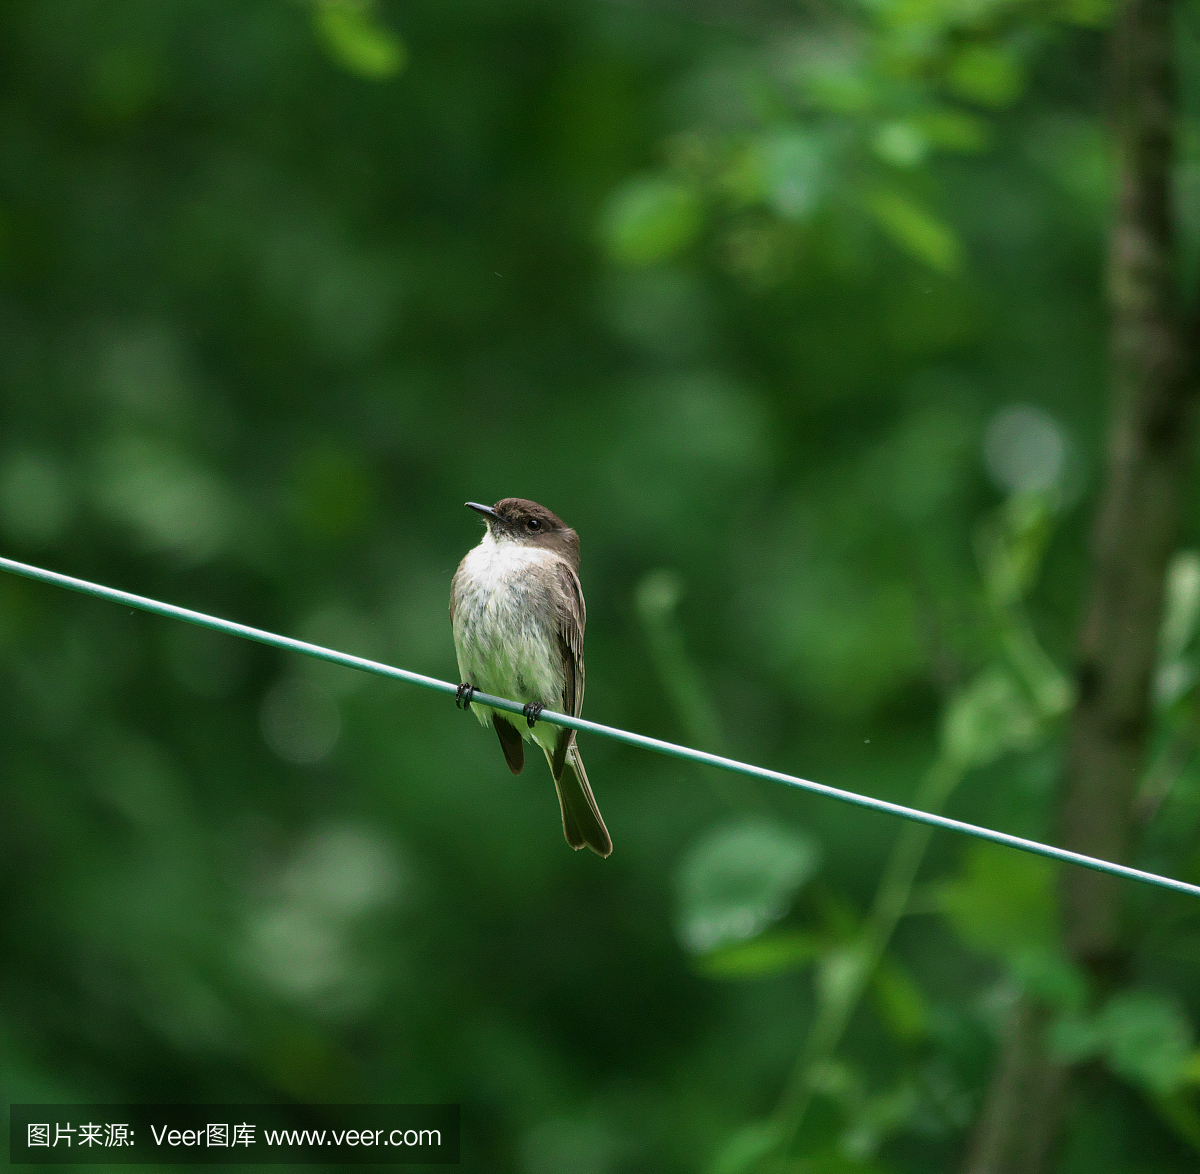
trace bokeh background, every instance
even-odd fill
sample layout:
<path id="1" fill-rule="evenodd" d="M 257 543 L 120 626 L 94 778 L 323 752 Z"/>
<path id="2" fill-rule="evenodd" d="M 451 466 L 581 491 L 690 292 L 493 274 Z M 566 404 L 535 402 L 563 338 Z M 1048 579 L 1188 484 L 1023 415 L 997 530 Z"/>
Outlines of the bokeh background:
<path id="1" fill-rule="evenodd" d="M 464 500 L 539 499 L 580 531 L 589 615 L 587 716 L 1025 835 L 1049 836 L 1106 415 L 1104 264 L 1113 161 L 1105 118 L 1107 7 L 1102 0 L 906 0 L 800 5 L 773 0 L 415 0 L 402 4 L 268 0 L 10 0 L 0 8 L 0 532 L 6 555 L 454 680 L 449 576 L 481 531 Z M 791 1139 L 790 1174 L 897 1174 L 958 1169 L 1013 998 L 1031 989 L 1055 1009 L 1055 1048 L 1093 1063 L 1064 1140 L 1061 1171 L 1179 1171 L 1196 1165 L 1200 918 L 1185 898 L 1132 890 L 1133 984 L 1098 1012 L 1060 946 L 1049 865 L 937 834 L 913 883 L 884 873 L 902 828 L 880 816 L 587 738 L 581 744 L 616 850 L 608 861 L 566 849 L 547 772 L 509 776 L 494 738 L 443 698 L 4 576 L 0 581 L 0 1084 L 6 1101 L 462 1102 L 465 1170 L 504 1174 L 751 1174 Z M 1137 864 L 1198 881 L 1193 645 L 1200 591 L 1194 517 L 1172 569 Z M 1185 129 L 1176 194 L 1190 279 L 1200 198 L 1195 9 L 1178 18 Z M 905 916 L 871 913 L 881 884 Z M 872 970 L 861 945 L 874 932 L 887 950 Z"/>

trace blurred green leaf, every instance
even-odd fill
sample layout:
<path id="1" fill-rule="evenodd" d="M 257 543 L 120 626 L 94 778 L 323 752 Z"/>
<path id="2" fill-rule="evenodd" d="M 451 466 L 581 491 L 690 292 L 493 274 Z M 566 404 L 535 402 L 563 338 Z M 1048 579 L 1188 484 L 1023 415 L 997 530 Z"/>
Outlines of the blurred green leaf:
<path id="1" fill-rule="evenodd" d="M 1003 506 L 975 528 L 976 555 L 992 609 L 1000 628 L 1000 642 L 1008 662 L 1032 704 L 1033 718 L 1043 724 L 1064 715 L 1075 702 L 1074 683 L 1058 668 L 1042 648 L 1020 604 L 1036 583 L 1053 524 L 1052 492 L 1013 493 Z"/>
<path id="2" fill-rule="evenodd" d="M 1078 1063 L 1092 1058 L 1099 1054 L 1103 1046 L 1103 1036 L 1099 1026 L 1093 1018 L 1076 1013 L 1064 1016 L 1052 1024 L 1047 1038 L 1050 1051 L 1054 1057 L 1065 1063 Z"/>
<path id="3" fill-rule="evenodd" d="M 850 1116 L 866 1102 L 866 1084 L 864 1075 L 859 1065 L 842 1058 L 830 1057 L 811 1064 L 808 1082 L 813 1091 L 835 1102 Z"/>
<path id="4" fill-rule="evenodd" d="M 374 3 L 370 0 L 314 0 L 313 21 L 320 40 L 332 58 L 349 71 L 369 80 L 381 80 L 398 75 L 407 64 L 407 51 L 403 42 L 396 34 L 379 23 Z"/>
<path id="5" fill-rule="evenodd" d="M 146 549 L 171 554 L 191 564 L 208 561 L 224 551 L 235 536 L 238 519 L 237 503 L 224 478 L 171 447 L 137 436 L 125 435 L 104 446 L 99 453 L 95 498 L 104 515 L 131 528 Z"/>
<path id="6" fill-rule="evenodd" d="M 856 943 L 826 951 L 819 959 L 816 977 L 818 995 L 823 1004 L 834 1005 L 844 1005 L 853 1001 L 861 990 L 871 959 L 865 947 L 861 944 Z"/>
<path id="7" fill-rule="evenodd" d="M 874 74 L 864 56 L 842 36 L 815 37 L 810 54 L 806 55 L 799 70 L 799 80 L 814 104 L 835 113 L 852 116 L 867 111 L 875 98 L 880 79 Z"/>
<path id="8" fill-rule="evenodd" d="M 1087 28 L 1099 28 L 1109 23 L 1113 16 L 1114 0 L 1061 0 L 1063 16 L 1067 20 Z"/>
<path id="9" fill-rule="evenodd" d="M 1038 719 L 1045 724 L 1067 713 L 1074 706 L 1076 693 L 1074 682 L 1055 665 L 1037 641 L 1031 628 L 1022 618 L 1021 622 L 1015 622 L 1003 633 L 1002 642 L 1010 664 L 1017 672 L 1024 687 L 1032 699 Z"/>
<path id="10" fill-rule="evenodd" d="M 635 601 L 660 677 L 675 705 L 691 744 L 714 753 L 725 753 L 724 740 L 720 718 L 710 698 L 699 671 L 688 653 L 677 615 L 677 609 L 683 590 L 682 581 L 676 572 L 664 568 L 648 573 L 638 584 Z"/>
<path id="11" fill-rule="evenodd" d="M 1200 617 L 1200 553 L 1186 549 L 1174 555 L 1170 563 L 1167 575 L 1165 608 L 1160 637 L 1160 654 L 1164 660 L 1174 659 L 1182 654 L 1196 633 L 1197 621 Z"/>
<path id="12" fill-rule="evenodd" d="M 913 119 L 915 124 L 932 145 L 946 150 L 964 152 L 974 152 L 982 150 L 987 146 L 989 139 L 987 127 L 977 118 L 963 111 L 949 110 L 936 110 Z"/>
<path id="13" fill-rule="evenodd" d="M 975 534 L 976 554 L 990 599 L 999 607 L 1008 607 L 1026 596 L 1036 581 L 1052 530 L 1053 515 L 1046 494 L 1013 494 L 1002 508 L 979 525 Z"/>
<path id="14" fill-rule="evenodd" d="M 894 120 L 882 124 L 876 131 L 872 139 L 872 146 L 879 157 L 896 166 L 904 168 L 912 168 L 924 161 L 929 149 L 929 140 L 919 127 L 909 120 Z"/>
<path id="15" fill-rule="evenodd" d="M 1098 218 L 1106 215 L 1114 197 L 1117 165 L 1115 145 L 1102 119 L 1088 117 L 1074 117 L 1048 120 L 1039 125 L 1030 143 L 1032 156 L 1047 176 L 1068 195 L 1083 214 Z"/>
<path id="16" fill-rule="evenodd" d="M 1000 107 L 1009 104 L 1020 94 L 1023 83 L 1023 71 L 1014 56 L 997 45 L 974 44 L 962 49 L 951 62 L 946 76 L 952 90 L 963 97 L 987 106 Z"/>
<path id="17" fill-rule="evenodd" d="M 1181 1083 L 1188 1085 L 1200 1085 L 1200 1050 L 1194 1050 L 1188 1058 L 1181 1070 Z"/>
<path id="18" fill-rule="evenodd" d="M 1179 1091 L 1171 1094 L 1154 1097 L 1153 1102 L 1155 1108 L 1163 1119 L 1196 1151 L 1200 1152 L 1200 1110 Z"/>
<path id="19" fill-rule="evenodd" d="M 750 1123 L 737 1131 L 721 1148 L 708 1170 L 708 1174 L 750 1174 L 779 1144 L 783 1137 L 784 1129 L 779 1123 L 762 1121 Z"/>
<path id="20" fill-rule="evenodd" d="M 1088 995 L 1088 983 L 1085 973 L 1071 960 L 1056 942 L 1042 946 L 1019 947 L 1007 954 L 1013 975 L 1022 990 L 1041 1004 L 1077 1011 L 1084 1006 Z"/>
<path id="21" fill-rule="evenodd" d="M 715 828 L 691 848 L 679 866 L 677 887 L 679 896 L 678 931 L 687 951 L 705 955 L 720 947 L 751 940 L 786 913 L 797 891 L 815 874 L 821 862 L 818 843 L 803 834 L 759 817 Z"/>
<path id="22" fill-rule="evenodd" d="M 1100 1015 L 1099 1024 L 1107 1061 L 1113 1072 L 1134 1084 L 1159 1094 L 1167 1094 L 1177 1089 L 1187 1076 L 1194 1040 L 1192 1028 L 1173 1000 L 1148 991 L 1131 990 L 1114 995 Z"/>
<path id="23" fill-rule="evenodd" d="M 942 741 L 944 752 L 950 760 L 968 768 L 976 768 L 994 761 L 1007 752 L 1033 747 L 1041 732 L 1041 720 L 1007 669 L 994 665 L 980 671 L 972 681 L 951 698 L 943 718 Z"/>
<path id="24" fill-rule="evenodd" d="M 866 208 L 880 227 L 900 248 L 936 272 L 949 275 L 958 273 L 962 265 L 962 247 L 956 235 L 950 227 L 914 202 L 911 198 L 896 191 L 878 191 L 866 201 Z"/>
<path id="25" fill-rule="evenodd" d="M 763 176 L 763 184 L 767 203 L 784 219 L 802 219 L 812 214 L 817 208 L 823 193 L 829 171 L 828 162 L 823 151 L 811 134 L 795 127 L 782 127 L 762 137 L 756 145 Z"/>
<path id="26" fill-rule="evenodd" d="M 700 973 L 709 979 L 738 980 L 765 978 L 802 969 L 811 964 L 828 944 L 824 939 L 799 931 L 780 930 L 765 932 L 750 940 L 721 947 L 699 957 L 696 964 Z"/>
<path id="27" fill-rule="evenodd" d="M 119 124 L 133 121 L 150 109 L 162 90 L 163 68 L 153 46 L 143 41 L 132 41 L 109 48 L 99 54 L 93 67 L 88 87 L 88 113 L 101 124 Z"/>
<path id="28" fill-rule="evenodd" d="M 1200 614 L 1200 556 L 1194 551 L 1181 551 L 1174 556 L 1168 569 L 1164 612 L 1159 639 L 1159 656 L 1155 679 L 1156 702 L 1161 706 L 1171 705 L 1189 692 L 1197 680 L 1197 667 L 1194 657 L 1186 657 L 1185 652 L 1194 639 Z"/>
<path id="29" fill-rule="evenodd" d="M 939 901 L 943 912 L 961 938 L 976 949 L 1009 958 L 1022 950 L 1047 948 L 1056 940 L 1056 908 L 1054 896 L 1054 866 L 1050 861 L 991 844 L 973 842 L 966 848 L 962 873 L 957 879 L 939 885 Z"/>
<path id="30" fill-rule="evenodd" d="M 786 1167 L 786 1174 L 890 1174 L 892 1167 L 882 1165 L 872 1160 L 858 1158 L 842 1152 L 838 1149 L 831 1149 L 794 1161 Z"/>
<path id="31" fill-rule="evenodd" d="M 651 175 L 630 179 L 612 194 L 602 216 L 601 233 L 610 255 L 619 264 L 646 265 L 673 257 L 692 243 L 701 228 L 702 218 L 700 200 L 695 190 L 678 182 Z"/>
<path id="32" fill-rule="evenodd" d="M 1114 1073 L 1153 1096 L 1169 1096 L 1191 1080 L 1196 1068 L 1193 1050 L 1194 1034 L 1191 1025 L 1172 999 L 1149 991 L 1133 989 L 1117 992 L 1095 1016 L 1070 1015 L 1060 1020 L 1053 1026 L 1049 1039 L 1056 1055 L 1064 1061 L 1073 1063 L 1100 1055 Z"/>
<path id="33" fill-rule="evenodd" d="M 867 1098 L 854 1114 L 848 1126 L 843 1132 L 839 1142 L 841 1151 L 855 1161 L 862 1162 L 874 1156 L 886 1138 L 907 1124 L 919 1106 L 919 1099 L 915 1089 L 908 1080 L 902 1080 L 897 1087 Z"/>
<path id="34" fill-rule="evenodd" d="M 871 990 L 872 1001 L 884 1024 L 896 1039 L 907 1042 L 919 1039 L 926 1033 L 929 1012 L 928 1001 L 907 970 L 894 957 L 886 956 L 880 960 L 872 977 Z"/>
<path id="35" fill-rule="evenodd" d="M 8 535 L 20 541 L 43 544 L 58 538 L 71 522 L 76 510 L 75 496 L 68 471 L 51 455 L 34 451 L 19 451 L 7 455 L 0 462 L 0 521 Z"/>

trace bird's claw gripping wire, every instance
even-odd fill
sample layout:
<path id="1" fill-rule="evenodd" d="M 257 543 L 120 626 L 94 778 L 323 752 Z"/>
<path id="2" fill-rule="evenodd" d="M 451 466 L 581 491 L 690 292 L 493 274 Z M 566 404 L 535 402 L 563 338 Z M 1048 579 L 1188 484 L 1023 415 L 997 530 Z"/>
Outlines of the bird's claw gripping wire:
<path id="1" fill-rule="evenodd" d="M 523 708 L 523 713 L 526 718 L 529 727 L 532 729 L 537 719 L 545 707 L 542 703 L 528 703 Z"/>
<path id="2" fill-rule="evenodd" d="M 468 709 L 471 703 L 475 691 L 475 687 L 466 682 L 460 683 L 456 691 L 456 708 L 464 710 Z"/>

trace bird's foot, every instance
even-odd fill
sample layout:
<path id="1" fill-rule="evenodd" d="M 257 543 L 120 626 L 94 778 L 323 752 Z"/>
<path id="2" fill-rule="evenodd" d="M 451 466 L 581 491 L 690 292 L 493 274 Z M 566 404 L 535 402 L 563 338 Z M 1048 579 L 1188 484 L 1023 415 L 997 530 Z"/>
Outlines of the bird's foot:
<path id="1" fill-rule="evenodd" d="M 463 681 L 458 687 L 456 691 L 456 708 L 465 710 L 469 708 L 475 691 L 475 687 Z"/>
<path id="2" fill-rule="evenodd" d="M 523 708 L 523 713 L 527 721 L 529 728 L 533 727 L 537 719 L 545 707 L 542 703 L 528 703 Z"/>

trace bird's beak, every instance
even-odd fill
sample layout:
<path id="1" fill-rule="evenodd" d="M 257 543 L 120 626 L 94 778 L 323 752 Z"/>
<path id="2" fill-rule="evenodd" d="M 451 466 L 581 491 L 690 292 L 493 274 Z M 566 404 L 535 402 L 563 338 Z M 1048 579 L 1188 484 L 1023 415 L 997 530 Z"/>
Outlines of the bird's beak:
<path id="1" fill-rule="evenodd" d="M 492 520 L 496 519 L 498 515 L 493 507 L 467 501 L 466 506 L 474 510 L 488 519 Z"/>

